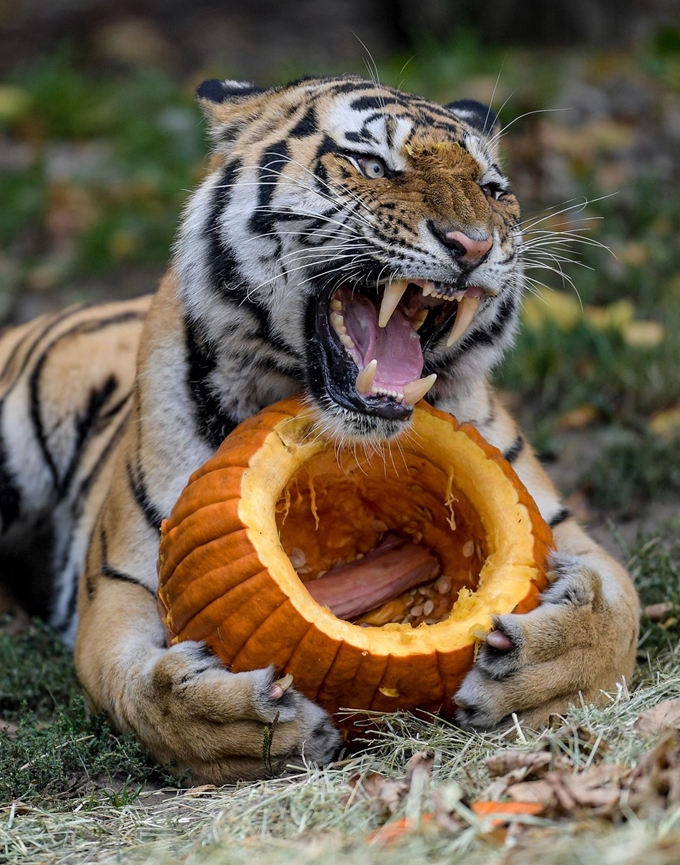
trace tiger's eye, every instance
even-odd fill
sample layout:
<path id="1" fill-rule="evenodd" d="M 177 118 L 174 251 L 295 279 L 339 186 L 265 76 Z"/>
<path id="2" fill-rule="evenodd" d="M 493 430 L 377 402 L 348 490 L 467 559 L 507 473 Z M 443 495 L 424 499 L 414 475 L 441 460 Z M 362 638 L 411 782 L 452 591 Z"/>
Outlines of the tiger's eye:
<path id="1" fill-rule="evenodd" d="M 357 162 L 363 174 L 370 179 L 378 179 L 385 176 L 386 171 L 384 162 L 380 158 L 374 157 L 367 157 L 365 158 L 359 158 Z"/>

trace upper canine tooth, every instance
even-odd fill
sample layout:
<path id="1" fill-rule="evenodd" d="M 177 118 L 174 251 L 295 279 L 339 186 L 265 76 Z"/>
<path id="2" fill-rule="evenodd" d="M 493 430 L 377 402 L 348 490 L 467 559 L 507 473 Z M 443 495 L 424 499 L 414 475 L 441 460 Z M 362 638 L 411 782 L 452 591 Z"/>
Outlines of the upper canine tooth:
<path id="1" fill-rule="evenodd" d="M 384 328 L 387 324 L 401 299 L 409 283 L 407 280 L 398 280 L 390 283 L 385 287 L 379 315 L 379 327 Z"/>
<path id="2" fill-rule="evenodd" d="M 377 359 L 373 359 L 359 374 L 356 379 L 355 386 L 358 393 L 363 394 L 368 394 L 371 390 L 377 371 Z"/>
<path id="3" fill-rule="evenodd" d="M 423 284 L 422 289 L 422 294 L 424 298 L 432 294 L 434 290 L 434 282 L 428 280 Z"/>
<path id="4" fill-rule="evenodd" d="M 423 398 L 432 387 L 437 379 L 437 375 L 435 373 L 416 381 L 406 384 L 403 389 L 403 403 L 408 406 L 414 406 L 419 400 Z"/>
<path id="5" fill-rule="evenodd" d="M 474 297 L 464 296 L 458 303 L 458 308 L 455 322 L 451 332 L 447 340 L 446 346 L 450 347 L 460 339 L 467 329 L 473 317 L 479 303 L 479 297 Z"/>

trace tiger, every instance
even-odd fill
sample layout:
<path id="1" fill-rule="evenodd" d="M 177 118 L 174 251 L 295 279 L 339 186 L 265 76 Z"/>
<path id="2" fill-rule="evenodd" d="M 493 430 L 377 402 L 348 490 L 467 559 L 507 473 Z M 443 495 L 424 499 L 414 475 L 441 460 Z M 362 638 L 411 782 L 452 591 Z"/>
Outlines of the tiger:
<path id="1" fill-rule="evenodd" d="M 499 162 L 500 123 L 494 110 L 471 99 L 442 104 L 356 76 L 310 77 L 264 89 L 247 82 L 208 80 L 196 90 L 213 146 L 205 174 L 186 204 L 166 274 L 153 298 L 71 308 L 6 331 L 0 339 L 0 548 L 5 562 L 24 551 L 44 553 L 39 567 L 17 572 L 10 588 L 21 593 L 41 584 L 48 600 L 48 620 L 74 649 L 77 674 L 91 708 L 107 713 L 116 729 L 134 734 L 158 761 L 185 773 L 190 782 L 223 784 L 266 775 L 262 737 L 271 729 L 271 759 L 283 761 L 295 755 L 319 766 L 333 760 L 341 740 L 327 712 L 276 678 L 274 667 L 233 673 L 196 641 L 168 646 L 156 598 L 159 531 L 191 473 L 205 462 L 236 425 L 277 400 L 303 394 L 322 433 L 341 443 L 395 442 L 408 433 L 415 403 L 421 399 L 473 426 L 511 463 L 555 535 L 548 584 L 533 612 L 497 616 L 455 698 L 457 723 L 465 730 L 499 730 L 513 723 L 536 728 L 577 700 L 595 701 L 633 673 L 640 615 L 637 595 L 627 571 L 592 540 L 572 516 L 527 441 L 490 384 L 490 376 L 515 338 L 525 283 L 526 253 L 518 201 Z"/>

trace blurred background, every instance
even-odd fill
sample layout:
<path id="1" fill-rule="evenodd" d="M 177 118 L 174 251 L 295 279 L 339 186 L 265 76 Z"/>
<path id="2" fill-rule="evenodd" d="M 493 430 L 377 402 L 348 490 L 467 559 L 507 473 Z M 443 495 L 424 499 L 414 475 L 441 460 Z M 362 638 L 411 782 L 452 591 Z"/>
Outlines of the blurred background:
<path id="1" fill-rule="evenodd" d="M 680 187 L 677 155 L 680 144 L 680 5 L 677 0 L 286 0 L 217 0 L 188 3 L 177 0 L 0 0 L 0 322 L 12 323 L 73 302 L 128 296 L 153 290 L 165 266 L 183 201 L 200 174 L 206 146 L 203 123 L 192 99 L 195 86 L 206 77 L 245 78 L 266 86 L 307 73 L 370 72 L 376 67 L 381 81 L 445 102 L 466 96 L 492 102 L 506 128 L 504 156 L 534 239 L 549 231 L 565 232 L 551 247 L 537 247 L 536 262 L 552 269 L 530 269 L 535 293 L 526 298 L 524 331 L 497 381 L 579 516 L 590 522 L 623 557 L 635 531 L 666 526 L 676 538 L 680 527 Z"/>

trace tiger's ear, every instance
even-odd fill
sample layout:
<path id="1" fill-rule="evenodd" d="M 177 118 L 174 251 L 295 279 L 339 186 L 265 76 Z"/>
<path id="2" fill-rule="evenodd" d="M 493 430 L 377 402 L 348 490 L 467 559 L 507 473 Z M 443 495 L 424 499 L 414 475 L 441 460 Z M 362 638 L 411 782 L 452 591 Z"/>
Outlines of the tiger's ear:
<path id="1" fill-rule="evenodd" d="M 242 125 L 246 116 L 251 112 L 250 99 L 265 91 L 248 81 L 219 81 L 215 77 L 198 85 L 196 89 L 196 98 L 211 127 L 211 136 L 217 140 L 231 137 L 228 131 L 230 127 Z"/>
<path id="2" fill-rule="evenodd" d="M 489 138 L 497 137 L 501 130 L 501 125 L 497 114 L 493 109 L 475 100 L 461 100 L 450 103 L 445 106 L 456 117 Z"/>
<path id="3" fill-rule="evenodd" d="M 207 111 L 213 105 L 235 100 L 262 92 L 260 88 L 256 87 L 253 83 L 230 80 L 209 79 L 201 83 L 196 90 L 196 95 L 199 102 Z"/>

